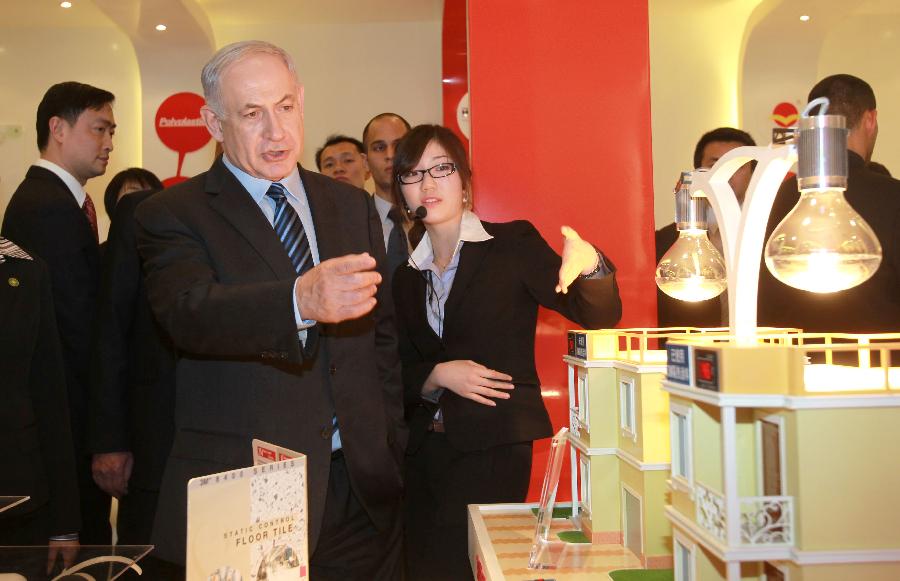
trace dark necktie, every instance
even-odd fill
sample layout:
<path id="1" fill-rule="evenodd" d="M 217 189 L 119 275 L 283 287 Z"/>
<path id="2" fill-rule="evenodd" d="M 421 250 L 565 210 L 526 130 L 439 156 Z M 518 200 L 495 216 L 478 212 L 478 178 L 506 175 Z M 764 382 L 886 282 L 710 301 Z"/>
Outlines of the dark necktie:
<path id="1" fill-rule="evenodd" d="M 274 181 L 265 194 L 274 201 L 276 205 L 273 226 L 292 263 L 298 275 L 302 275 L 314 265 L 308 239 L 301 221 L 293 206 L 287 201 L 284 186 Z"/>
<path id="2" fill-rule="evenodd" d="M 393 222 L 393 227 L 388 237 L 388 242 L 386 250 L 388 270 L 389 277 L 392 277 L 396 268 L 406 262 L 408 258 L 408 247 L 406 234 L 404 230 L 401 215 L 397 206 L 392 206 L 388 213 L 388 218 Z"/>
<path id="3" fill-rule="evenodd" d="M 96 240 L 99 241 L 98 225 L 96 211 L 93 203 L 89 195 L 85 191 L 85 200 L 82 208 L 90 224 Z"/>

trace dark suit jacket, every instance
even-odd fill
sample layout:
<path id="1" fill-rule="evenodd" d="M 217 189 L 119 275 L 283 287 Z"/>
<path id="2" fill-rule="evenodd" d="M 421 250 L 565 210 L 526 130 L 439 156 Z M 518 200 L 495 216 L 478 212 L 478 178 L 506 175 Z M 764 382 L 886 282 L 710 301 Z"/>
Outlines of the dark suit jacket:
<path id="1" fill-rule="evenodd" d="M 76 449 L 81 454 L 86 454 L 86 432 L 89 385 L 90 349 L 95 319 L 100 271 L 98 244 L 87 218 L 62 180 L 49 170 L 32 165 L 12 197 L 4 217 L 2 231 L 4 236 L 33 251 L 46 261 L 50 272 L 54 305 L 62 348 L 71 414 L 72 428 Z"/>
<path id="2" fill-rule="evenodd" d="M 455 448 L 465 451 L 481 450 L 501 444 L 530 441 L 552 435 L 551 423 L 543 402 L 534 357 L 536 325 L 539 305 L 553 309 L 586 328 L 601 328 L 614 326 L 621 318 L 621 305 L 614 273 L 597 280 L 575 280 L 567 295 L 555 292 L 561 260 L 529 222 L 517 221 L 503 224 L 482 223 L 492 239 L 482 242 L 465 242 L 461 248 L 458 268 L 445 308 L 443 338 L 438 337 L 428 323 L 425 307 L 426 277 L 411 266 L 403 266 L 395 272 L 393 289 L 397 311 L 407 418 L 410 426 L 410 454 L 418 449 L 436 407 L 421 398 L 421 387 L 437 363 L 454 360 L 471 360 L 512 376 L 515 387 L 509 400 L 496 400 L 496 407 L 484 406 L 446 390 L 440 399 L 447 439 Z"/>
<path id="3" fill-rule="evenodd" d="M 688 326 L 709 328 L 727 325 L 727 321 L 723 321 L 721 295 L 704 301 L 694 302 L 682 301 L 669 296 L 657 288 L 658 327 L 684 327 Z M 674 222 L 655 232 L 656 260 L 657 264 L 678 238 L 678 231 Z"/>
<path id="4" fill-rule="evenodd" d="M 97 336 L 92 373 L 90 439 L 91 451 L 95 453 L 129 451 L 135 456 L 130 485 L 146 490 L 158 490 L 166 460 L 171 447 L 174 429 L 175 351 L 171 341 L 157 324 L 151 311 L 143 278 L 142 266 L 136 243 L 134 213 L 138 204 L 154 193 L 146 191 L 126 195 L 116 206 L 103 258 L 104 265 L 100 293 Z"/>
<path id="5" fill-rule="evenodd" d="M 848 187 L 845 196 L 849 203 L 872 228 L 880 241 L 883 252 L 882 262 L 874 275 L 859 286 L 836 293 L 825 294 L 813 293 L 792 288 L 775 279 L 764 264 L 760 268 L 759 325 L 798 327 L 811 332 L 853 332 L 860 333 L 900 331 L 900 181 L 868 170 L 861 156 L 849 150 L 849 170 Z M 767 238 L 799 200 L 796 178 L 784 182 L 777 196 L 769 221 Z"/>
<path id="6" fill-rule="evenodd" d="M 50 288 L 50 277 L 45 264 L 38 259 L 32 260 L 7 258 L 0 266 L 0 403 L 0 490 L 3 494 L 32 496 L 29 501 L 0 514 L 0 530 L 4 525 L 4 518 L 20 515 L 43 508 L 47 509 L 46 535 L 31 541 L 37 544 L 46 544 L 48 536 L 78 532 L 80 525 L 77 483 L 64 370 Z"/>
<path id="7" fill-rule="evenodd" d="M 308 455 L 309 552 L 314 551 L 321 526 L 331 459 L 332 416 L 336 413 L 352 486 L 377 527 L 388 527 L 401 494 L 400 462 L 405 439 L 392 303 L 381 285 L 374 312 L 354 321 L 311 328 L 304 350 L 298 340 L 292 301 L 296 273 L 275 232 L 251 197 L 219 158 L 208 172 L 150 197 L 137 209 L 138 245 L 146 264 L 148 296 L 158 320 L 174 341 L 181 354 L 177 367 L 175 442 L 165 471 L 154 529 L 154 541 L 162 558 L 178 562 L 184 559 L 186 484 L 189 478 L 251 465 L 251 438 L 258 437 Z M 363 191 L 300 168 L 312 213 L 321 261 L 351 253 L 370 252 L 383 268 L 384 248 L 381 227 L 371 199 Z"/>

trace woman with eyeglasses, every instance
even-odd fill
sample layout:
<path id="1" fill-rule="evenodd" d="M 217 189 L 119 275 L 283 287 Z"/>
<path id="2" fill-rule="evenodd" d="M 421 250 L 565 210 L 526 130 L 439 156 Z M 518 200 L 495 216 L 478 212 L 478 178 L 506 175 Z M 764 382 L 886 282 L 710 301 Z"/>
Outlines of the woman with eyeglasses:
<path id="1" fill-rule="evenodd" d="M 557 255 L 529 222 L 484 223 L 472 211 L 471 172 L 462 143 L 449 129 L 431 124 L 414 127 L 399 144 L 393 162 L 393 198 L 408 220 L 416 220 L 409 239 L 416 241 L 416 230 L 425 229 L 406 266 L 398 268 L 392 280 L 404 382 L 406 418 L 410 428 L 405 470 L 405 521 L 407 562 L 411 580 L 471 579 L 467 548 L 467 504 L 524 502 L 529 485 L 533 440 L 552 436 L 551 422 L 543 403 L 534 358 L 534 340 L 539 306 L 549 307 L 587 329 L 615 326 L 622 312 L 613 266 L 598 250 L 565 226 L 563 258 Z"/>

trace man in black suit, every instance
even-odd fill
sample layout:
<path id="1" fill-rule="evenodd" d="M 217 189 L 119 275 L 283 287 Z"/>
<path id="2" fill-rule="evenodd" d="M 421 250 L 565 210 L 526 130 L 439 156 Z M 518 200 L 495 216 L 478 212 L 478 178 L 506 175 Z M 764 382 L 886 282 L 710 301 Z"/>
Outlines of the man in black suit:
<path id="1" fill-rule="evenodd" d="M 151 530 L 164 467 L 171 446 L 174 429 L 175 352 L 170 340 L 160 328 L 152 315 L 143 279 L 142 266 L 136 245 L 134 213 L 137 205 L 155 192 L 148 190 L 125 195 L 116 205 L 104 254 L 98 318 L 98 330 L 92 373 L 90 443 L 93 453 L 94 480 L 106 491 L 119 499 L 116 527 L 118 542 L 125 545 L 150 545 Z M 150 578 L 157 578 L 151 559 L 145 559 L 141 564 Z"/>
<path id="2" fill-rule="evenodd" d="M 658 327 L 716 327 L 728 325 L 727 305 L 723 302 L 724 294 L 704 301 L 688 302 L 673 298 L 657 289 Z M 693 163 L 695 168 L 710 168 L 727 152 L 742 146 L 756 146 L 755 142 L 749 134 L 739 129 L 728 127 L 720 127 L 705 133 L 696 144 L 694 152 Z M 674 222 L 656 231 L 655 236 L 656 262 L 658 263 L 680 235 Z M 752 174 L 752 164 L 748 163 L 738 170 L 729 181 L 740 204 L 743 200 Z M 709 238 L 722 251 L 721 237 L 716 226 L 711 225 Z M 710 209 L 711 222 L 714 217 Z"/>
<path id="3" fill-rule="evenodd" d="M 251 439 L 255 436 L 308 455 L 308 527 L 313 579 L 394 579 L 399 576 L 401 459 L 406 440 L 392 304 L 381 282 L 384 257 L 381 228 L 371 200 L 363 191 L 299 167 L 303 133 L 303 95 L 289 54 L 267 42 L 247 41 L 223 47 L 205 66 L 202 75 L 206 103 L 201 112 L 212 137 L 223 144 L 224 153 L 207 172 L 149 198 L 137 209 L 138 245 L 146 266 L 148 295 L 155 314 L 180 351 L 177 365 L 175 436 L 162 484 L 153 537 L 161 558 L 178 563 L 185 557 L 186 484 L 189 478 L 251 465 Z"/>
<path id="4" fill-rule="evenodd" d="M 405 263 L 409 255 L 407 237 L 399 210 L 393 203 L 391 194 L 393 179 L 392 175 L 393 161 L 397 145 L 410 129 L 410 124 L 401 116 L 395 113 L 386 112 L 375 116 L 368 122 L 363 131 L 363 141 L 366 157 L 375 187 L 373 198 L 382 226 L 384 241 L 387 257 L 388 283 L 392 278 L 393 274 L 399 266 Z"/>
<path id="5" fill-rule="evenodd" d="M 809 95 L 809 100 L 824 96 L 830 99 L 828 114 L 844 115 L 849 129 L 848 143 L 849 173 L 845 199 L 872 228 L 881 243 L 883 254 L 879 268 L 872 277 L 856 287 L 835 293 L 819 294 L 792 288 L 775 279 L 764 265 L 760 268 L 759 323 L 763 325 L 798 327 L 810 332 L 854 332 L 858 333 L 893 332 L 900 330 L 900 181 L 872 171 L 866 165 L 873 153 L 878 132 L 876 101 L 872 88 L 863 80 L 847 74 L 839 74 L 825 78 L 815 85 Z M 767 235 L 771 233 L 800 199 L 796 178 L 785 181 L 777 196 L 769 220 Z"/>
<path id="6" fill-rule="evenodd" d="M 4 428 L 0 440 L 0 490 L 3 494 L 31 496 L 26 502 L 0 513 L 0 546 L 50 544 L 52 554 L 61 549 L 78 547 L 77 538 L 71 539 L 80 527 L 76 473 L 63 362 L 50 289 L 50 277 L 46 265 L 9 241 L 0 236 L 0 379 L 0 424 Z M 8 561 L 18 556 L 0 549 L 0 572 L 35 573 L 35 568 L 23 568 Z"/>
<path id="7" fill-rule="evenodd" d="M 115 124 L 112 108 L 114 96 L 107 91 L 76 82 L 65 82 L 53 86 L 47 91 L 38 107 L 36 128 L 40 159 L 29 168 L 25 179 L 13 194 L 2 224 L 2 234 L 34 252 L 46 261 L 50 272 L 54 304 L 62 349 L 77 461 L 82 520 L 81 539 L 82 544 L 108 544 L 112 541 L 109 521 L 110 497 L 97 487 L 91 476 L 91 459 L 86 440 L 91 340 L 95 321 L 100 268 L 95 208 L 84 187 L 87 180 L 103 174 L 108 164 Z"/>

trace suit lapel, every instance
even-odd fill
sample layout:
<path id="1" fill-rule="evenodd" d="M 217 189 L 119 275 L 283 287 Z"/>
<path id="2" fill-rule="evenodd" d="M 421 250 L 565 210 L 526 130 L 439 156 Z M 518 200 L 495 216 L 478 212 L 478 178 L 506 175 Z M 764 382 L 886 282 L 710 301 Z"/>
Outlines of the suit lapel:
<path id="1" fill-rule="evenodd" d="M 465 297 L 467 288 L 480 268 L 484 259 L 488 254 L 493 243 L 493 239 L 481 242 L 469 242 L 463 243 L 460 253 L 459 264 L 448 299 L 445 306 L 445 324 L 444 335 L 447 336 L 447 331 Z"/>
<path id="2" fill-rule="evenodd" d="M 232 173 L 227 169 L 219 157 L 208 173 L 205 186 L 207 193 L 212 194 L 209 205 L 226 219 L 246 240 L 256 251 L 279 280 L 294 279 L 297 275 L 286 251 L 263 213 L 251 196 Z"/>
<path id="3" fill-rule="evenodd" d="M 78 212 L 84 219 L 78 223 L 79 235 L 83 238 L 96 242 L 92 226 L 83 209 L 78 203 L 71 191 L 64 181 L 55 173 L 43 167 L 37 166 L 30 166 L 26 174 L 26 178 L 48 183 L 48 188 L 40 188 L 45 195 L 51 194 L 60 196 L 73 210 Z"/>
<path id="4" fill-rule="evenodd" d="M 304 188 L 311 213 L 315 230 L 317 247 L 320 262 L 345 254 L 340 246 L 341 236 L 325 234 L 340 232 L 339 213 L 334 202 L 334 198 L 316 184 L 314 180 L 308 178 L 308 171 L 300 167 L 300 178 Z"/>

